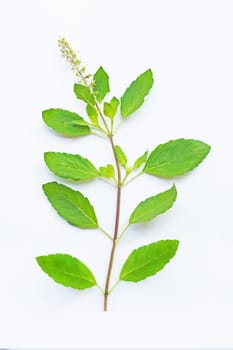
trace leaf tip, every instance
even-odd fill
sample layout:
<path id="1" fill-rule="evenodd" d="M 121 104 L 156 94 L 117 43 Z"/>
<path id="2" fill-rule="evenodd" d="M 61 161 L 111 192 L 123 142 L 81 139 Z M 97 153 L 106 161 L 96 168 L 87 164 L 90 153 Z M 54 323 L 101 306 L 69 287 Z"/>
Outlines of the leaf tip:
<path id="1" fill-rule="evenodd" d="M 42 265 L 44 256 L 38 256 L 36 257 L 35 258 L 35 259 L 38 265 L 42 268 Z"/>
<path id="2" fill-rule="evenodd" d="M 55 153 L 53 152 L 48 151 L 44 152 L 44 160 L 46 164 L 49 157 L 52 153 Z"/>
<path id="3" fill-rule="evenodd" d="M 174 192 L 175 196 L 175 200 L 177 196 L 177 189 L 175 183 L 173 183 L 173 187 L 172 185 L 171 190 Z"/>
<path id="4" fill-rule="evenodd" d="M 50 182 L 42 184 L 42 188 L 46 195 L 46 193 L 48 188 L 56 184 L 57 185 L 59 184 L 55 181 L 51 181 L 53 182 Z"/>
<path id="5" fill-rule="evenodd" d="M 50 110 L 48 109 L 44 110 L 43 110 L 41 115 L 44 122 L 47 124 L 47 117 Z"/>

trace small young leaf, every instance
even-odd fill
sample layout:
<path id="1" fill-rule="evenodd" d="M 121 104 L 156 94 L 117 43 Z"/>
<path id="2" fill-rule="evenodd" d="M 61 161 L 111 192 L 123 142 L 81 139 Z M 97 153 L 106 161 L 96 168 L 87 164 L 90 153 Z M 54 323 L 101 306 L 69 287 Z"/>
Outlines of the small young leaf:
<path id="1" fill-rule="evenodd" d="M 174 186 L 168 190 L 146 199 L 137 206 L 132 213 L 129 220 L 129 224 L 135 224 L 149 221 L 161 214 L 165 212 L 172 207 L 176 199 L 177 195 L 176 187 Z"/>
<path id="2" fill-rule="evenodd" d="M 163 269 L 166 264 L 175 256 L 179 243 L 179 241 L 175 240 L 162 240 L 157 242 L 144 246 L 134 250 L 128 257 L 123 266 L 121 270 L 119 279 L 125 281 L 137 282 L 154 275 L 158 272 Z"/>
<path id="3" fill-rule="evenodd" d="M 84 119 L 77 114 L 76 113 L 61 109 L 49 109 L 42 112 L 42 117 L 45 123 L 51 128 L 58 133 L 64 136 L 73 137 L 87 135 L 91 133 L 89 126 L 85 125 L 85 123 Z"/>
<path id="4" fill-rule="evenodd" d="M 94 78 L 95 84 L 93 90 L 95 92 L 96 98 L 100 103 L 104 98 L 106 94 L 110 91 L 109 84 L 109 77 L 108 75 L 103 68 L 104 67 L 99 67 L 99 68 L 95 74 L 94 73 Z"/>
<path id="5" fill-rule="evenodd" d="M 110 102 L 111 103 L 104 102 L 104 115 L 110 118 L 111 119 L 113 119 L 115 116 L 117 112 L 118 107 L 120 102 L 119 101 L 116 97 L 113 97 Z"/>
<path id="6" fill-rule="evenodd" d="M 123 119 L 127 118 L 128 116 L 134 112 L 143 104 L 144 100 L 144 99 L 148 94 L 153 84 L 153 75 L 151 70 L 149 69 L 143 73 L 134 81 L 131 84 L 126 90 L 123 95 L 121 99 L 121 114 Z"/>
<path id="7" fill-rule="evenodd" d="M 114 168 L 111 164 L 107 164 L 107 166 L 105 167 L 100 167 L 99 169 L 102 177 L 107 178 L 114 178 L 115 176 L 115 172 Z"/>
<path id="8" fill-rule="evenodd" d="M 146 163 L 144 168 L 144 172 L 155 176 L 168 178 L 177 176 L 182 175 L 189 171 L 193 169 L 200 164 L 210 151 L 210 146 L 202 141 L 190 139 L 176 139 L 160 145 L 155 148 L 150 155 Z"/>
<path id="9" fill-rule="evenodd" d="M 37 262 L 43 271 L 56 282 L 64 286 L 82 290 L 87 288 L 91 288 L 97 284 L 95 278 L 93 274 L 88 267 L 79 260 L 67 254 L 52 254 L 45 256 L 40 256 L 36 257 Z"/>
<path id="10" fill-rule="evenodd" d="M 87 103 L 87 104 L 94 105 L 95 103 L 94 96 L 93 96 L 88 88 L 89 87 L 83 86 L 85 85 L 75 83 L 74 86 L 74 91 L 77 98 Z"/>
<path id="11" fill-rule="evenodd" d="M 86 107 L 86 111 L 89 118 L 94 125 L 99 126 L 98 117 L 98 112 L 94 106 L 88 104 Z"/>
<path id="12" fill-rule="evenodd" d="M 44 158 L 45 162 L 49 169 L 56 175 L 62 178 L 69 179 L 77 181 L 83 181 L 93 179 L 99 176 L 99 172 L 89 160 L 78 155 L 56 152 L 44 152 Z"/>
<path id="13" fill-rule="evenodd" d="M 133 167 L 134 170 L 139 168 L 140 166 L 146 162 L 148 154 L 148 151 L 147 151 L 135 161 Z"/>
<path id="14" fill-rule="evenodd" d="M 94 209 L 87 198 L 82 195 L 79 191 L 75 191 L 72 189 L 56 182 L 51 182 L 43 185 L 43 190 L 49 201 L 56 211 L 62 217 L 68 222 L 73 225 L 77 226 L 81 228 L 97 228 L 98 224 Z"/>
<path id="15" fill-rule="evenodd" d="M 116 145 L 115 148 L 115 150 L 116 156 L 120 164 L 125 168 L 126 168 L 127 164 L 127 158 L 125 154 L 120 146 Z"/>

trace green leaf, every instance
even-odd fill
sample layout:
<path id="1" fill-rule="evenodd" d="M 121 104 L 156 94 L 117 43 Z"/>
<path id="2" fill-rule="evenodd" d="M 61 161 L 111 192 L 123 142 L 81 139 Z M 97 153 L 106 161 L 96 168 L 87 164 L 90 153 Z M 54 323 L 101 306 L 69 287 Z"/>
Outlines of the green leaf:
<path id="1" fill-rule="evenodd" d="M 115 148 L 115 153 L 118 160 L 121 165 L 125 168 L 126 168 L 127 164 L 127 158 L 121 147 L 118 145 L 116 145 Z"/>
<path id="2" fill-rule="evenodd" d="M 114 168 L 111 164 L 107 164 L 107 166 L 106 167 L 102 167 L 102 165 L 99 169 L 102 177 L 107 178 L 114 178 L 115 176 L 115 172 Z"/>
<path id="3" fill-rule="evenodd" d="M 109 84 L 109 77 L 107 73 L 105 71 L 101 65 L 95 74 L 94 73 L 94 78 L 95 84 L 93 90 L 96 96 L 96 99 L 100 102 L 104 99 L 105 95 L 110 91 Z"/>
<path id="4" fill-rule="evenodd" d="M 150 155 L 146 163 L 144 168 L 144 172 L 156 176 L 168 178 L 177 176 L 182 175 L 189 171 L 193 169 L 200 164 L 210 151 L 210 146 L 202 141 L 190 139 L 184 139 L 180 139 L 172 140 L 166 143 L 160 145 L 156 147 Z"/>
<path id="5" fill-rule="evenodd" d="M 88 104 L 86 107 L 86 111 L 89 118 L 94 125 L 99 126 L 98 117 L 98 112 L 94 106 Z"/>
<path id="6" fill-rule="evenodd" d="M 174 186 L 168 190 L 164 192 L 158 194 L 154 196 L 148 198 L 140 203 L 139 204 L 134 210 L 131 215 L 129 221 L 130 224 L 135 224 L 149 221 L 161 214 L 165 212 L 172 207 L 176 199 L 177 195 L 176 187 Z"/>
<path id="7" fill-rule="evenodd" d="M 95 103 L 94 97 L 91 93 L 88 87 L 84 86 L 85 85 L 75 83 L 74 86 L 74 91 L 77 98 L 87 103 L 87 104 L 94 105 Z"/>
<path id="8" fill-rule="evenodd" d="M 153 75 L 151 70 L 149 69 L 143 73 L 134 81 L 131 84 L 124 93 L 121 99 L 121 114 L 123 119 L 127 118 L 130 115 L 134 112 L 143 104 L 144 100 L 144 99 L 148 94 L 153 84 Z"/>
<path id="9" fill-rule="evenodd" d="M 51 182 L 43 185 L 43 190 L 49 201 L 56 211 L 62 217 L 68 222 L 73 225 L 77 226 L 81 228 L 97 228 L 98 224 L 94 209 L 87 198 L 82 195 L 79 191 L 75 191 L 72 189 L 56 182 Z"/>
<path id="10" fill-rule="evenodd" d="M 179 243 L 179 241 L 175 240 L 162 240 L 139 248 L 134 250 L 128 257 L 123 266 L 120 273 L 120 280 L 126 281 L 137 282 L 156 274 L 158 272 L 163 269 L 166 264 L 175 256 Z"/>
<path id="11" fill-rule="evenodd" d="M 85 125 L 85 123 L 84 119 L 77 114 L 76 113 L 61 109 L 49 109 L 42 112 L 42 117 L 45 123 L 51 128 L 58 133 L 64 136 L 73 137 L 87 135 L 91 133 L 89 126 L 83 125 L 83 122 Z"/>
<path id="12" fill-rule="evenodd" d="M 104 115 L 110 118 L 111 119 L 113 119 L 115 116 L 117 112 L 118 107 L 120 102 L 119 101 L 116 97 L 113 97 L 110 102 L 111 103 L 104 102 Z"/>
<path id="13" fill-rule="evenodd" d="M 81 125 L 88 126 L 89 125 L 88 122 L 87 122 L 84 120 L 76 120 L 78 121 L 74 120 L 73 123 L 73 125 Z"/>
<path id="14" fill-rule="evenodd" d="M 45 162 L 49 169 L 56 175 L 62 178 L 69 179 L 77 181 L 84 181 L 88 180 L 93 179 L 99 176 L 99 172 L 89 160 L 78 155 L 64 153 L 56 152 L 44 152 L 44 158 Z"/>
<path id="15" fill-rule="evenodd" d="M 64 286 L 82 290 L 87 288 L 91 288 L 97 284 L 95 278 L 93 274 L 88 267 L 79 260 L 67 254 L 52 254 L 45 256 L 40 256 L 36 257 L 37 262 L 43 271 L 56 282 Z"/>
<path id="16" fill-rule="evenodd" d="M 147 151 L 137 159 L 134 163 L 133 168 L 134 170 L 139 168 L 140 166 L 146 162 L 148 154 L 148 151 Z"/>

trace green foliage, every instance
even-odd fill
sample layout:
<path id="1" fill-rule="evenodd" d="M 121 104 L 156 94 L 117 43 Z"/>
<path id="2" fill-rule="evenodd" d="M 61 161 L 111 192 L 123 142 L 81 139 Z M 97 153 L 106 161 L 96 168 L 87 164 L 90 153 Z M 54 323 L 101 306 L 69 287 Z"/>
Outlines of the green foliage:
<path id="1" fill-rule="evenodd" d="M 82 193 L 74 190 L 62 184 L 58 184 L 57 182 L 51 182 L 43 185 L 43 190 L 49 201 L 56 211 L 62 217 L 71 224 L 85 229 L 96 228 L 98 227 L 98 222 L 93 208 L 88 199 L 84 197 Z"/>
<path id="2" fill-rule="evenodd" d="M 174 186 L 168 190 L 146 199 L 137 206 L 132 213 L 130 217 L 129 222 L 131 224 L 135 224 L 149 221 L 161 214 L 165 212 L 172 207 L 176 199 L 177 195 L 176 187 Z"/>
<path id="3" fill-rule="evenodd" d="M 99 67 L 99 68 L 95 74 L 94 75 L 94 82 L 95 82 L 93 90 L 96 96 L 97 101 L 101 102 L 104 98 L 106 94 L 110 91 L 109 84 L 109 79 L 108 75 L 103 68 L 104 67 Z"/>
<path id="4" fill-rule="evenodd" d="M 99 176 L 99 172 L 89 160 L 78 155 L 64 153 L 56 152 L 44 152 L 44 158 L 45 162 L 49 169 L 56 175 L 60 177 L 65 179 L 69 179 L 77 181 L 84 181 L 88 180 L 93 179 Z"/>
<path id="5" fill-rule="evenodd" d="M 117 156 L 118 161 L 120 164 L 121 165 L 125 168 L 126 168 L 127 164 L 127 158 L 121 147 L 118 145 L 116 145 L 115 148 L 116 158 Z"/>
<path id="6" fill-rule="evenodd" d="M 148 155 L 148 151 L 147 151 L 137 159 L 136 160 L 134 163 L 133 168 L 135 170 L 137 169 L 146 162 Z"/>
<path id="7" fill-rule="evenodd" d="M 150 221 L 168 210 L 173 206 L 177 196 L 177 191 L 175 185 L 163 192 L 148 198 L 138 204 L 130 215 L 127 225 L 120 234 L 120 212 L 123 187 L 144 173 L 150 174 L 158 177 L 170 178 L 182 175 L 193 169 L 201 163 L 210 151 L 210 146 L 200 140 L 184 139 L 172 140 L 156 147 L 149 155 L 147 151 L 135 160 L 132 166 L 128 166 L 128 160 L 120 145 L 115 145 L 115 135 L 122 123 L 143 104 L 144 100 L 149 93 L 154 81 L 151 69 L 149 69 L 137 77 L 125 91 L 120 101 L 115 96 L 108 102 L 103 100 L 110 90 L 108 75 L 101 66 L 94 75 L 87 73 L 86 68 L 66 40 L 63 38 L 59 40 L 59 47 L 63 57 L 67 60 L 79 82 L 74 84 L 74 90 L 76 97 L 86 103 L 86 112 L 90 122 L 88 122 L 76 113 L 61 109 L 47 109 L 42 114 L 43 120 L 47 125 L 59 134 L 70 137 L 76 137 L 90 134 L 107 138 L 112 152 L 115 165 L 108 164 L 97 169 L 89 160 L 77 154 L 73 154 L 57 152 L 45 152 L 44 157 L 45 162 L 52 173 L 66 180 L 75 181 L 74 185 L 97 178 L 103 179 L 116 187 L 116 205 L 114 198 L 115 216 L 114 220 L 115 224 L 112 235 L 103 229 L 99 224 L 94 209 L 89 200 L 80 192 L 57 182 L 49 182 L 43 185 L 43 190 L 48 200 L 59 215 L 69 223 L 83 229 L 98 229 L 112 241 L 111 249 L 104 290 L 100 287 L 92 273 L 81 261 L 67 254 L 54 254 L 36 257 L 37 261 L 42 270 L 55 281 L 65 286 L 77 289 L 83 289 L 97 286 L 104 294 L 104 310 L 107 310 L 108 297 L 119 281 L 137 282 L 154 275 L 165 267 L 168 262 L 175 256 L 179 244 L 178 240 L 163 240 L 146 245 L 134 250 L 127 258 L 120 272 L 119 280 L 111 287 L 111 276 L 115 253 L 121 238 L 131 225 Z M 132 131 L 127 137 L 130 143 L 140 142 L 140 139 L 135 139 Z M 100 198 L 100 203 L 103 207 L 111 205 Z M 119 105 L 122 118 L 120 122 L 117 113 Z M 96 245 L 96 250 L 104 254 L 100 247 Z M 93 144 L 93 153 L 98 151 Z M 160 121 L 156 120 L 156 129 Z M 136 190 L 140 190 L 139 186 Z"/>
<path id="8" fill-rule="evenodd" d="M 88 116 L 90 120 L 94 125 L 99 126 L 98 117 L 98 112 L 95 107 L 89 104 L 86 107 L 86 111 Z"/>
<path id="9" fill-rule="evenodd" d="M 131 84 L 124 93 L 121 99 L 121 114 L 123 119 L 127 118 L 130 115 L 134 112 L 143 104 L 144 100 L 144 99 L 148 94 L 153 84 L 153 75 L 151 69 L 149 69 L 143 73 L 134 81 Z"/>
<path id="10" fill-rule="evenodd" d="M 172 140 L 166 143 L 160 145 L 156 147 L 150 155 L 145 165 L 144 170 L 146 173 L 157 176 L 169 178 L 185 174 L 187 172 L 193 169 L 200 164 L 210 151 L 210 146 L 203 142 L 198 140 L 188 139 L 179 139 L 175 140 Z"/>
<path id="11" fill-rule="evenodd" d="M 107 164 L 107 166 L 106 167 L 102 167 L 102 165 L 99 169 L 101 176 L 107 178 L 114 178 L 115 176 L 115 172 L 114 168 L 111 164 Z"/>
<path id="12" fill-rule="evenodd" d="M 117 112 L 118 107 L 120 103 L 118 99 L 115 97 L 114 96 L 108 104 L 108 102 L 104 102 L 104 115 L 108 117 L 109 117 L 112 121 L 115 116 Z"/>
<path id="13" fill-rule="evenodd" d="M 95 104 L 95 100 L 93 95 L 88 88 L 89 87 L 83 86 L 85 85 L 75 83 L 74 86 L 74 91 L 77 98 L 85 102 L 90 105 L 94 105 Z"/>
<path id="14" fill-rule="evenodd" d="M 84 119 L 77 114 L 76 113 L 61 109 L 49 109 L 42 112 L 42 117 L 45 123 L 56 132 L 64 136 L 71 137 L 75 137 L 80 136 L 87 135 L 91 133 L 89 126 L 85 125 L 85 123 Z"/>
<path id="15" fill-rule="evenodd" d="M 163 269 L 166 264 L 175 256 L 179 243 L 179 241 L 175 240 L 162 240 L 157 242 L 144 246 L 134 250 L 128 257 L 123 266 L 120 273 L 120 280 L 124 281 L 137 282 L 154 275 L 158 272 Z"/>
<path id="16" fill-rule="evenodd" d="M 44 272 L 56 282 L 64 286 L 82 290 L 88 288 L 90 288 L 96 285 L 96 281 L 94 276 L 92 272 L 90 271 L 88 267 L 79 260 L 67 254 L 51 254 L 47 256 L 38 256 L 36 259 L 39 265 Z"/>

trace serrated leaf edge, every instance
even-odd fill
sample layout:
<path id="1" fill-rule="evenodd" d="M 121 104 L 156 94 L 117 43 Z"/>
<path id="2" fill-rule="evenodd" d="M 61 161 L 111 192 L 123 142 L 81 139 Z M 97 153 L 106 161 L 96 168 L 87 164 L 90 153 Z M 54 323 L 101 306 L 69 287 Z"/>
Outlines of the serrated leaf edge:
<path id="1" fill-rule="evenodd" d="M 164 264 L 160 270 L 159 270 L 154 274 L 147 276 L 137 281 L 133 281 L 121 279 L 121 273 L 127 261 L 131 254 L 132 254 L 141 248 L 143 248 L 159 242 L 165 241 L 169 241 L 167 240 L 159 240 L 161 241 L 151 243 L 147 245 L 139 247 L 133 250 L 127 258 L 125 262 L 122 267 L 119 278 L 120 278 L 121 281 L 129 282 L 133 282 L 136 283 L 146 279 L 147 278 L 155 275 L 163 269 L 170 261 L 175 255 L 179 246 L 179 240 L 169 240 L 177 243 L 177 246 L 173 256 Z M 154 259 L 150 259 L 148 262 L 141 265 L 139 266 L 141 267 L 133 269 L 126 275 L 128 275 L 137 270 L 151 263 Z"/>
<path id="2" fill-rule="evenodd" d="M 97 282 L 94 275 L 90 269 L 84 263 L 78 259 L 68 254 L 62 253 L 56 253 L 47 255 L 39 256 L 38 256 L 35 258 L 42 271 L 45 273 L 57 283 L 52 276 L 48 272 L 44 270 L 39 261 L 40 257 L 41 258 L 47 257 L 52 255 L 55 256 L 59 255 L 65 257 L 63 256 L 68 256 L 73 259 L 83 264 L 88 270 L 91 274 L 94 280 L 95 281 L 90 281 L 89 279 L 85 278 L 82 276 L 77 274 L 75 275 L 71 273 L 64 272 L 57 269 L 50 268 L 52 271 L 60 273 L 66 276 L 70 276 L 74 278 L 78 278 L 89 282 L 96 282 L 92 286 L 83 288 L 77 288 L 80 289 L 85 289 L 93 287 L 98 284 L 97 283 Z M 62 284 L 62 285 L 64 284 L 60 283 L 58 284 Z M 71 288 L 73 288 L 72 286 Z"/>
<path id="3" fill-rule="evenodd" d="M 158 216 L 166 212 L 173 207 L 174 204 L 177 198 L 177 192 L 176 187 L 174 184 L 172 187 L 167 190 L 166 190 L 155 195 L 147 198 L 139 203 L 133 211 L 130 216 L 129 223 L 130 225 L 137 224 L 139 223 L 131 223 L 130 220 L 133 214 L 138 207 L 143 203 L 159 195 L 161 195 L 168 192 L 172 191 L 174 188 L 175 192 L 175 198 L 173 202 L 172 203 L 171 207 L 170 207 L 157 215 L 148 220 L 140 222 L 140 223 L 147 222 L 148 222 L 154 219 Z"/>
<path id="4" fill-rule="evenodd" d="M 211 146 L 204 142 L 200 140 L 192 139 L 178 138 L 180 139 L 173 139 L 166 142 L 158 145 L 151 153 L 149 156 L 143 169 L 143 173 L 144 172 L 151 175 L 162 178 L 174 178 L 178 176 L 181 176 L 192 171 L 193 170 L 197 167 L 199 166 L 209 153 L 211 149 Z M 193 164 L 195 164 L 192 169 L 185 171 L 173 176 L 164 176 L 152 174 L 149 172 L 150 170 L 158 168 L 167 164 L 172 163 L 169 161 L 164 162 L 152 167 L 148 168 L 146 168 L 147 163 L 149 160 L 151 155 L 158 147 L 168 143 L 171 142 L 177 141 L 178 140 L 197 141 L 207 146 L 207 151 L 203 159 L 200 161 L 196 163 Z M 182 159 L 177 157 L 172 160 Z"/>
<path id="5" fill-rule="evenodd" d="M 128 87 L 123 94 L 123 95 L 120 99 L 120 105 L 122 105 L 122 100 L 125 95 L 131 87 L 141 76 L 147 72 L 150 72 L 151 74 L 152 82 L 151 86 L 148 91 L 144 96 L 142 99 L 142 102 L 138 105 L 137 109 L 131 112 L 127 111 L 127 113 L 122 114 L 122 107 L 120 110 L 122 118 L 125 119 L 129 116 L 135 112 L 136 112 L 136 110 L 140 108 L 144 102 L 146 95 L 147 97 L 154 83 L 154 79 L 152 70 L 150 69 L 148 69 L 142 73 L 133 81 L 131 83 Z"/>
<path id="6" fill-rule="evenodd" d="M 78 156 L 83 159 L 91 163 L 91 165 L 95 168 L 96 172 L 91 174 L 96 175 L 90 178 L 91 179 L 89 180 L 94 179 L 100 176 L 100 173 L 93 164 L 93 163 L 88 160 L 88 159 L 81 156 L 77 154 L 73 154 L 64 152 L 60 152 L 48 151 L 46 152 L 44 152 L 44 160 L 47 166 L 52 173 L 61 178 L 66 179 L 70 179 L 76 181 L 88 181 L 88 179 L 84 179 L 80 180 L 72 178 L 68 176 L 63 176 L 55 174 L 55 173 L 47 163 L 46 159 L 45 159 L 47 154 L 60 154 L 67 155 Z M 77 168 L 79 172 L 80 173 L 85 175 L 86 173 L 75 166 L 73 167 L 76 168 Z"/>
<path id="7" fill-rule="evenodd" d="M 49 182 L 42 185 L 43 190 L 45 194 L 52 206 L 58 214 L 60 216 L 61 216 L 57 210 L 50 201 L 49 198 L 44 190 L 44 186 L 48 184 L 55 183 L 58 185 L 61 185 L 68 188 L 73 191 L 78 193 L 86 200 L 87 200 L 90 206 L 93 210 L 96 220 L 96 222 L 88 216 L 86 214 L 83 210 L 79 207 L 69 198 L 68 197 L 68 201 L 72 203 L 72 205 L 73 205 L 84 214 L 85 217 L 94 224 L 97 226 L 92 228 L 98 228 L 99 226 L 97 218 L 95 212 L 94 208 L 87 197 L 84 196 L 80 191 L 76 191 L 69 187 L 62 184 L 60 184 L 55 181 L 52 182 Z M 73 225 L 71 222 L 66 219 L 65 220 L 67 221 Z M 77 226 L 76 224 L 75 226 Z"/>

